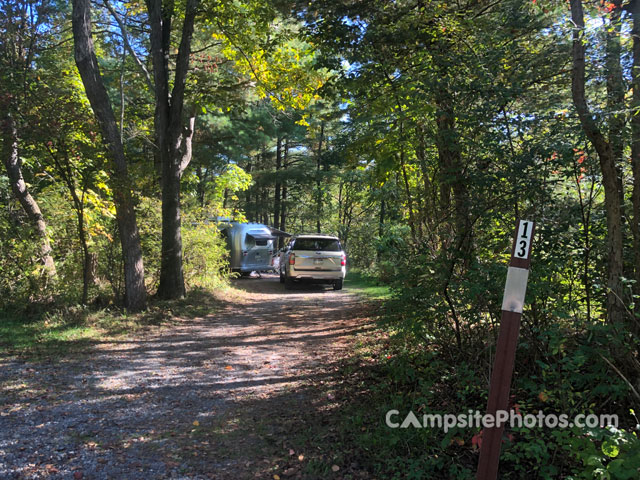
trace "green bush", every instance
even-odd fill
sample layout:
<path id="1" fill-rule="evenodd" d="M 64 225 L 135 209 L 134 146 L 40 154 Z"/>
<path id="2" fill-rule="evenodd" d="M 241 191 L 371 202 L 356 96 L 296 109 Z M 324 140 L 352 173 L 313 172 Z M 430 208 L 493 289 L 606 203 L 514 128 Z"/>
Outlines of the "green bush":
<path id="1" fill-rule="evenodd" d="M 228 268 L 228 254 L 226 244 L 220 235 L 216 223 L 202 220 L 207 218 L 203 212 L 195 211 L 185 215 L 182 228 L 183 242 L 184 274 L 187 288 L 193 288 L 218 289 L 226 284 Z"/>
<path id="2" fill-rule="evenodd" d="M 5 215 L 0 215 L 0 309 L 4 309 L 10 305 L 27 304 L 31 300 L 41 296 L 46 286 L 44 282 L 45 279 L 42 274 L 42 268 L 38 261 L 38 242 L 33 240 L 35 236 L 29 227 L 23 228 L 10 219 Z"/>

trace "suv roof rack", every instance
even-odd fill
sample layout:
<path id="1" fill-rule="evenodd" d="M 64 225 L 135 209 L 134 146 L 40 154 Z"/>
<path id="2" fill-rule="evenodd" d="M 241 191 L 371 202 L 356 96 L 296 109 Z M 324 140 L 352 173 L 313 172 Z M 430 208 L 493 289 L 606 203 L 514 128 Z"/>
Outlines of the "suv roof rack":
<path id="1" fill-rule="evenodd" d="M 337 236 L 337 235 L 332 234 L 320 233 L 310 232 L 312 233 L 301 233 L 293 235 L 296 237 L 305 236 L 325 237 L 339 238 Z"/>

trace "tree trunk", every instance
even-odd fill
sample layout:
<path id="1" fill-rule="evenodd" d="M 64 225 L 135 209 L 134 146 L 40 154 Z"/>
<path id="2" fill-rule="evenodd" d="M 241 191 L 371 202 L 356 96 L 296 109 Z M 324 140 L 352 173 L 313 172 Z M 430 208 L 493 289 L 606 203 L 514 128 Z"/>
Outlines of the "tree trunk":
<path id="1" fill-rule="evenodd" d="M 91 37 L 91 16 L 89 0 L 74 0 L 72 17 L 76 64 L 84 85 L 85 91 L 101 129 L 102 134 L 113 168 L 113 174 L 111 182 L 122 249 L 125 281 L 125 306 L 132 311 L 139 311 L 146 307 L 146 293 L 144 281 L 144 271 L 141 246 L 126 160 L 114 113 L 101 76 Z"/>
<path id="2" fill-rule="evenodd" d="M 418 239 L 414 214 L 413 199 L 407 174 L 405 161 L 404 142 L 400 148 L 400 153 L 398 157 L 402 175 L 405 192 L 407 198 L 408 216 L 408 220 L 412 241 L 415 248 L 418 244 Z"/>
<path id="3" fill-rule="evenodd" d="M 281 183 L 279 175 L 282 167 L 282 140 L 280 136 L 277 137 L 276 152 L 276 165 L 274 201 L 274 227 L 280 230 L 280 219 L 281 197 Z"/>
<path id="4" fill-rule="evenodd" d="M 633 240 L 635 284 L 633 289 L 635 298 L 634 304 L 636 305 L 635 309 L 636 317 L 640 309 L 640 115 L 637 109 L 640 109 L 640 1 L 637 0 L 632 3 L 633 25 L 632 33 L 633 43 L 633 64 L 632 73 L 633 103 L 634 113 L 631 118 L 632 139 L 631 148 L 631 158 L 633 177 L 632 204 L 633 213 L 631 225 Z"/>
<path id="5" fill-rule="evenodd" d="M 583 44 L 584 18 L 581 0 L 571 0 L 571 14 L 574 25 L 573 40 L 572 96 L 581 124 L 586 136 L 594 146 L 599 158 L 605 195 L 605 206 L 607 217 L 607 314 L 609 322 L 617 323 L 622 322 L 624 315 L 623 291 L 621 279 L 623 275 L 623 250 L 621 210 L 618 182 L 618 173 L 615 162 L 614 152 L 611 145 L 604 137 L 597 125 L 588 107 L 585 95 L 585 48 Z"/>
<path id="6" fill-rule="evenodd" d="M 436 122 L 438 130 L 436 140 L 440 165 L 441 209 L 451 209 L 451 194 L 453 194 L 453 221 L 455 244 L 461 257 L 467 265 L 473 255 L 472 224 L 469 209 L 469 196 L 465 179 L 455 122 L 455 116 L 450 98 L 445 94 L 438 99 L 439 113 Z M 446 216 L 448 211 L 444 210 L 442 215 Z"/>
<path id="7" fill-rule="evenodd" d="M 48 236 L 46 223 L 39 207 L 36 201 L 31 195 L 23 178 L 21 160 L 19 154 L 17 128 L 13 117 L 10 113 L 6 113 L 2 123 L 4 152 L 3 150 L 3 158 L 12 191 L 14 195 L 31 221 L 40 240 L 40 260 L 43 265 L 43 273 L 50 277 L 54 277 L 56 273 L 55 263 L 51 254 L 52 250 Z"/>
<path id="8" fill-rule="evenodd" d="M 317 194 L 316 203 L 316 227 L 318 233 L 321 233 L 322 199 L 321 176 L 321 161 L 322 149 L 324 137 L 324 130 L 325 126 L 324 121 L 321 124 L 320 134 L 316 159 L 316 196 Z"/>
<path id="9" fill-rule="evenodd" d="M 209 172 L 208 168 L 203 170 L 202 166 L 198 166 L 196 172 L 198 178 L 197 191 L 198 204 L 200 205 L 200 208 L 204 208 L 205 204 L 206 194 L 206 185 L 207 179 Z M 226 190 L 225 192 L 225 201 L 226 199 Z"/>
<path id="10" fill-rule="evenodd" d="M 160 281 L 157 293 L 158 297 L 164 299 L 183 298 L 185 294 L 185 288 L 182 261 L 181 214 L 180 202 L 181 190 L 180 176 L 176 168 L 172 168 L 168 162 L 164 162 L 162 174 L 162 235 Z"/>
<path id="11" fill-rule="evenodd" d="M 189 116 L 189 124 L 185 128 L 183 116 L 185 88 L 188 71 L 191 43 L 199 0 L 187 0 L 180 44 L 176 61 L 173 88 L 169 96 L 169 66 L 171 22 L 174 12 L 172 1 L 163 6 L 161 0 L 147 0 L 147 7 L 151 29 L 151 53 L 154 69 L 155 95 L 156 95 L 155 128 L 156 141 L 162 170 L 162 237 L 160 279 L 157 296 L 164 299 L 183 298 L 186 292 L 184 281 L 181 229 L 181 176 L 191 160 L 191 146 L 195 125 L 195 112 Z"/>
<path id="12" fill-rule="evenodd" d="M 89 286 L 93 281 L 93 268 L 92 264 L 93 260 L 91 253 L 90 253 L 86 235 L 86 229 L 85 229 L 83 201 L 80 201 L 80 207 L 76 206 L 76 213 L 78 225 L 78 236 L 81 246 L 83 254 L 83 287 L 81 301 L 81 305 L 86 305 L 88 301 L 88 296 Z M 76 197 L 78 196 L 74 193 Z"/>
<path id="13" fill-rule="evenodd" d="M 262 223 L 265 225 L 269 225 L 270 221 L 269 195 L 269 191 L 267 187 L 263 187 L 262 192 L 261 204 L 262 208 Z"/>
<path id="14" fill-rule="evenodd" d="M 609 113 L 608 138 L 610 143 L 617 173 L 617 185 L 621 215 L 621 221 L 624 222 L 624 196 L 622 167 L 624 147 L 625 114 L 623 110 L 625 93 L 621 59 L 622 50 L 620 38 L 622 21 L 621 17 L 622 13 L 621 0 L 612 0 L 613 8 L 609 15 L 609 24 L 606 30 L 606 47 L 605 70 L 607 74 L 607 109 Z"/>
<path id="15" fill-rule="evenodd" d="M 380 200 L 380 207 L 378 221 L 378 239 L 382 239 L 384 235 L 386 216 L 385 218 L 386 203 L 384 197 Z M 382 252 L 380 248 L 377 248 L 376 253 L 377 262 L 381 262 L 381 256 Z"/>
<path id="16" fill-rule="evenodd" d="M 249 207 L 250 209 L 252 198 L 252 188 L 247 188 L 245 192 L 245 213 L 248 219 L 250 218 Z M 254 164 L 250 155 L 249 157 L 249 161 L 246 168 L 246 173 L 251 174 L 254 168 Z"/>
<path id="17" fill-rule="evenodd" d="M 286 231 L 286 224 L 287 214 L 286 210 L 287 190 L 287 184 L 286 178 L 282 180 L 282 190 L 281 197 L 280 214 L 279 227 L 281 231 Z M 283 158 L 283 170 L 286 170 L 288 167 L 288 159 L 289 145 L 288 140 L 285 140 Z M 284 247 L 284 238 L 279 236 L 278 243 L 279 248 Z"/>
<path id="18" fill-rule="evenodd" d="M 87 189 L 86 181 L 82 177 L 82 196 L 78 196 L 75 178 L 68 152 L 65 150 L 63 155 L 65 160 L 64 166 L 51 148 L 49 150 L 58 173 L 68 188 L 69 192 L 76 215 L 78 239 L 83 253 L 83 287 L 81 301 L 81 305 L 86 305 L 88 301 L 89 286 L 94 280 L 94 270 L 93 263 L 96 257 L 91 254 L 88 243 L 84 215 L 84 200 Z"/>
<path id="19" fill-rule="evenodd" d="M 427 154 L 427 148 L 425 140 L 425 133 L 422 126 L 417 126 L 415 134 L 417 138 L 417 145 L 415 146 L 416 156 L 418 160 L 422 177 L 423 191 L 423 202 L 421 206 L 422 213 L 419 222 L 424 225 L 428 235 L 431 229 L 431 214 L 435 211 L 436 201 L 436 193 L 432 186 L 431 179 L 428 167 Z"/>

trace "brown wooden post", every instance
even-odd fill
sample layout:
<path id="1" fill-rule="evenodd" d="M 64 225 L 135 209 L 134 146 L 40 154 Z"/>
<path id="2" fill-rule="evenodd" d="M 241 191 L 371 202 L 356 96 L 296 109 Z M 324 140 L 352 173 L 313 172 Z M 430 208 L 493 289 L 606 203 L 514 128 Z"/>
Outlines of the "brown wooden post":
<path id="1" fill-rule="evenodd" d="M 495 419 L 498 411 L 507 411 L 509 406 L 509 395 L 521 318 L 524 302 L 530 264 L 530 256 L 535 224 L 531 221 L 520 219 L 517 223 L 504 293 L 500 326 L 493 369 L 490 382 L 487 409 L 487 415 L 492 415 Z M 495 480 L 497 477 L 504 424 L 502 423 L 490 428 L 483 429 L 476 480 Z"/>

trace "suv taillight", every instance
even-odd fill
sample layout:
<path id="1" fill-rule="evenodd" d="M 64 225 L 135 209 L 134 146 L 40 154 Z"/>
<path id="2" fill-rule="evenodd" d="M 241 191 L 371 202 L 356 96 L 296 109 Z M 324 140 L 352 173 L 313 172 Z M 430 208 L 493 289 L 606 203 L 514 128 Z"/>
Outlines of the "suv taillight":
<path id="1" fill-rule="evenodd" d="M 346 254 L 343 254 L 341 260 L 341 266 L 345 266 L 346 264 Z"/>
<path id="2" fill-rule="evenodd" d="M 295 254 L 292 253 L 289 258 L 289 264 L 291 265 L 295 265 Z"/>

